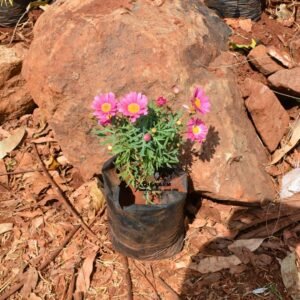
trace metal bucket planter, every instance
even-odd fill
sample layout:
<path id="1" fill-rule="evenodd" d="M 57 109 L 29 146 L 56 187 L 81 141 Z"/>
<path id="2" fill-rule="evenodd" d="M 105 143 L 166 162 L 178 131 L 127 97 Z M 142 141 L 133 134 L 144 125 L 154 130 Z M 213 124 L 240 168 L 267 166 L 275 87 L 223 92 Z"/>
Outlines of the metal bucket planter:
<path id="1" fill-rule="evenodd" d="M 142 260 L 156 260 L 171 257 L 182 250 L 185 233 L 184 218 L 184 209 L 187 192 L 187 175 L 183 172 L 175 179 L 182 187 L 183 192 L 172 190 L 162 192 L 161 203 L 156 205 L 137 205 L 133 203 L 125 205 L 121 204 L 129 201 L 130 193 L 122 191 L 122 185 L 117 176 L 112 158 L 104 164 L 102 171 L 104 184 L 104 193 L 107 201 L 109 230 L 112 244 L 115 250 L 129 257 Z"/>
<path id="2" fill-rule="evenodd" d="M 222 17 L 229 18 L 238 18 L 240 17 L 245 18 L 249 18 L 253 20 L 257 20 L 260 18 L 261 14 L 261 0 L 235 0 L 237 1 L 229 0 L 205 0 L 206 5 L 210 8 L 216 10 L 218 14 Z"/>
<path id="3" fill-rule="evenodd" d="M 25 16 L 24 14 L 28 5 L 31 1 L 29 0 L 14 0 L 12 6 L 10 3 L 4 4 L 0 7 L 0 26 L 3 27 L 10 27 L 15 26 L 22 16 L 25 21 Z"/>

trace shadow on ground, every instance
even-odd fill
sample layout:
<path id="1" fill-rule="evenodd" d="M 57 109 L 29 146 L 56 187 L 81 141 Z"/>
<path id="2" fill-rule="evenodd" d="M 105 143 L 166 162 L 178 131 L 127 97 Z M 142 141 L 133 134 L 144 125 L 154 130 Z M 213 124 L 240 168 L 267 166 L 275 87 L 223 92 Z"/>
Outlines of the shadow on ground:
<path id="1" fill-rule="evenodd" d="M 190 252 L 195 254 L 191 256 L 189 261 L 187 256 L 179 259 L 178 264 L 186 267 L 177 269 L 185 273 L 180 290 L 180 299 L 198 300 L 217 299 L 266 299 L 271 300 L 290 299 L 282 281 L 279 260 L 285 258 L 300 240 L 300 231 L 298 224 L 300 220 L 300 195 L 276 205 L 271 203 L 264 207 L 237 207 L 231 206 L 230 210 L 234 210 L 229 219 L 225 220 L 222 215 L 222 210 L 227 206 L 206 199 L 200 200 L 196 204 L 197 219 L 192 220 L 194 216 L 190 214 L 190 227 L 187 233 L 187 243 L 189 243 Z M 235 240 L 265 238 L 260 247 L 254 252 L 245 247 L 235 248 L 233 252 L 227 248 Z M 233 264 L 224 269 L 216 266 L 226 265 L 226 261 L 215 257 L 229 257 L 233 254 L 242 262 L 238 264 Z M 265 292 L 255 296 L 252 291 L 259 288 L 266 288 Z M 195 196 L 191 203 L 195 206 Z"/>

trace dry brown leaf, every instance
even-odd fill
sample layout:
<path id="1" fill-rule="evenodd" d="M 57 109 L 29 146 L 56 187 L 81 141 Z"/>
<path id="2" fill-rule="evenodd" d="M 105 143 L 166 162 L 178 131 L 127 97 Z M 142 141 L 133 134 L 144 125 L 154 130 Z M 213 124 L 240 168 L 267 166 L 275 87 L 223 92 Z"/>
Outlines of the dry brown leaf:
<path id="1" fill-rule="evenodd" d="M 239 22 L 239 20 L 235 18 L 224 18 L 225 23 L 229 26 L 234 29 L 236 29 L 240 27 Z"/>
<path id="2" fill-rule="evenodd" d="M 0 142 L 0 159 L 4 158 L 7 154 L 16 148 L 21 142 L 26 132 L 25 128 L 18 128 L 14 133 L 7 138 L 1 141 Z"/>
<path id="3" fill-rule="evenodd" d="M 45 162 L 46 165 L 48 170 L 57 170 L 55 169 L 59 168 L 60 164 L 57 161 L 54 156 L 51 155 L 49 159 Z"/>
<path id="4" fill-rule="evenodd" d="M 276 163 L 287 153 L 299 142 L 300 138 L 300 117 L 299 119 L 295 121 L 291 134 L 291 136 L 288 142 L 283 145 L 281 149 L 276 150 L 272 156 L 272 158 L 271 165 Z"/>
<path id="5" fill-rule="evenodd" d="M 57 142 L 54 138 L 48 137 L 42 137 L 35 139 L 31 140 L 31 142 L 37 144 L 46 143 L 53 142 Z"/>
<path id="6" fill-rule="evenodd" d="M 69 164 L 69 162 L 67 158 L 65 156 L 61 155 L 62 156 L 58 156 L 56 159 L 59 164 L 64 165 Z"/>
<path id="7" fill-rule="evenodd" d="M 248 249 L 253 252 L 254 251 L 259 248 L 262 243 L 264 240 L 264 238 L 259 238 L 255 239 L 256 238 L 252 239 L 248 239 L 238 240 L 234 241 L 231 245 L 228 246 L 228 248 L 230 251 L 235 248 L 244 248 L 244 247 Z"/>
<path id="8" fill-rule="evenodd" d="M 292 252 L 280 262 L 281 268 L 281 273 L 283 282 L 290 296 L 295 300 L 300 300 L 300 273 L 297 266 L 296 259 L 296 253 Z"/>
<path id="9" fill-rule="evenodd" d="M 230 255 L 232 256 L 222 257 L 214 256 L 205 258 L 201 260 L 197 263 L 192 262 L 188 264 L 184 263 L 176 263 L 176 268 L 183 268 L 183 267 L 198 271 L 199 272 L 203 274 L 212 272 L 216 272 L 221 270 L 230 268 L 237 265 L 241 264 L 241 260 L 237 257 L 234 255 Z"/>
<path id="10" fill-rule="evenodd" d="M 93 270 L 93 266 L 95 258 L 99 248 L 95 246 L 95 248 L 91 254 L 85 258 L 83 264 L 78 273 L 78 276 L 76 282 L 76 293 L 80 293 L 81 292 L 86 293 L 88 290 L 90 286 L 90 277 Z"/>
<path id="11" fill-rule="evenodd" d="M 43 216 L 39 216 L 37 217 L 32 220 L 32 224 L 33 228 L 37 229 L 38 228 L 44 223 L 44 218 Z"/>
<path id="12" fill-rule="evenodd" d="M 0 136 L 1 136 L 5 138 L 9 137 L 10 135 L 10 133 L 6 130 L 3 129 L 1 125 L 0 127 Z"/>
<path id="13" fill-rule="evenodd" d="M 41 300 L 43 299 L 37 296 L 35 295 L 37 294 L 31 293 L 28 299 L 29 300 Z"/>
<path id="14" fill-rule="evenodd" d="M 197 263 L 191 262 L 191 259 L 186 259 L 180 262 L 176 263 L 176 268 L 187 268 L 195 270 L 203 274 L 211 272 L 216 272 L 225 269 L 231 268 L 238 265 L 243 262 L 235 255 L 225 257 L 219 256 L 213 256 L 202 259 Z M 264 239 L 250 239 L 248 240 L 238 240 L 231 244 L 228 248 L 231 249 L 242 248 L 246 248 L 251 251 L 254 251 L 260 246 Z"/>
<path id="15" fill-rule="evenodd" d="M 38 209 L 34 211 L 26 211 L 16 212 L 15 215 L 16 215 L 27 218 L 35 218 L 35 217 L 43 215 L 43 213 L 41 209 Z"/>
<path id="16" fill-rule="evenodd" d="M 250 32 L 252 31 L 252 23 L 251 19 L 240 19 L 239 22 L 239 27 L 243 30 L 249 33 Z"/>
<path id="17" fill-rule="evenodd" d="M 5 163 L 1 158 L 0 160 L 0 173 L 5 173 L 7 172 Z M 1 176 L 0 177 L 0 183 L 4 184 L 5 185 L 9 184 L 8 183 L 8 177 L 7 175 L 3 175 Z"/>
<path id="18" fill-rule="evenodd" d="M 102 192 L 99 188 L 96 181 L 93 181 L 90 187 L 90 190 L 91 204 L 96 211 L 97 212 L 102 208 L 105 202 L 105 198 Z"/>
<path id="19" fill-rule="evenodd" d="M 47 190 L 50 186 L 48 179 L 40 173 L 36 172 L 34 173 L 28 173 L 23 175 L 23 178 L 27 188 L 24 190 L 29 194 L 39 195 L 42 192 Z"/>
<path id="20" fill-rule="evenodd" d="M 24 285 L 20 293 L 21 293 L 22 299 L 28 299 L 30 294 L 35 288 L 37 284 L 38 280 L 38 273 L 36 269 L 32 267 L 30 267 L 26 274 L 27 274 Z"/>
<path id="21" fill-rule="evenodd" d="M 192 224 L 189 225 L 190 228 L 199 228 L 203 227 L 207 224 L 207 220 L 206 220 L 202 218 L 198 219 L 195 219 Z"/>
<path id="22" fill-rule="evenodd" d="M 105 201 L 104 195 L 103 195 L 101 190 L 98 188 L 97 183 L 95 180 L 84 183 L 83 185 L 82 185 L 71 194 L 70 199 L 72 203 L 74 203 L 75 206 L 78 211 L 81 212 L 85 210 L 89 211 L 92 210 L 97 212 L 103 205 Z"/>
<path id="23" fill-rule="evenodd" d="M 13 227 L 13 223 L 4 223 L 0 224 L 0 234 L 2 234 L 6 232 L 11 231 Z"/>

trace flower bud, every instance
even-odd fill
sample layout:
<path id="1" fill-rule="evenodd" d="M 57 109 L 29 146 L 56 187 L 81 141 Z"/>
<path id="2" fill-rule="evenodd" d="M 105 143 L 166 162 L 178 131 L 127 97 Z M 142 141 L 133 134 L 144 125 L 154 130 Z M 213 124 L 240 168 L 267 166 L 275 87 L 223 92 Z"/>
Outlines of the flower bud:
<path id="1" fill-rule="evenodd" d="M 150 134 L 148 133 L 146 133 L 143 138 L 145 140 L 143 141 L 149 142 L 151 139 L 152 138 Z"/>
<path id="2" fill-rule="evenodd" d="M 179 120 L 175 123 L 179 126 L 182 124 L 181 120 Z"/>
<path id="3" fill-rule="evenodd" d="M 161 107 L 165 105 L 167 101 L 168 100 L 163 97 L 161 95 L 156 101 L 156 105 L 159 107 Z"/>
<path id="4" fill-rule="evenodd" d="M 180 91 L 179 87 L 176 85 L 175 86 L 174 84 L 173 89 L 174 94 L 178 94 Z"/>
<path id="5" fill-rule="evenodd" d="M 106 148 L 110 151 L 112 150 L 112 146 L 110 145 Z"/>
<path id="6" fill-rule="evenodd" d="M 152 133 L 156 133 L 157 131 L 157 129 L 156 128 L 152 128 L 151 131 Z"/>

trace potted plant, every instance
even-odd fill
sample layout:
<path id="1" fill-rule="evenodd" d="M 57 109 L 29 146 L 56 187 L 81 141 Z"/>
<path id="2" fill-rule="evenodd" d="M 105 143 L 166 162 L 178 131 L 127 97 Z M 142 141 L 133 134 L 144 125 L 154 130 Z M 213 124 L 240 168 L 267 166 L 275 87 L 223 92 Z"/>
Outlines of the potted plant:
<path id="1" fill-rule="evenodd" d="M 161 96 L 155 101 L 148 101 L 147 97 L 141 93 L 131 92 L 119 99 L 112 92 L 95 96 L 92 106 L 94 114 L 100 126 L 95 132 L 102 140 L 113 157 L 105 163 L 102 170 L 104 189 L 108 207 L 108 215 L 109 227 L 112 243 L 116 250 L 128 256 L 140 259 L 160 259 L 172 256 L 182 249 L 185 231 L 184 226 L 184 208 L 187 192 L 187 175 L 180 166 L 180 157 L 186 139 L 201 143 L 205 138 L 209 128 L 199 119 L 199 114 L 206 114 L 210 109 L 210 102 L 202 89 L 196 88 L 189 106 L 185 105 L 182 111 L 172 111 L 166 98 Z"/>
<path id="2" fill-rule="evenodd" d="M 29 4 L 32 0 L 0 0 L 0 26 L 3 27 L 10 27 L 16 25 L 19 20 L 25 16 L 26 9 Z"/>
<path id="3" fill-rule="evenodd" d="M 261 15 L 262 5 L 262 0 L 205 0 L 205 4 L 210 8 L 215 10 L 221 17 L 228 18 L 249 18 L 255 21 L 259 19 Z"/>

